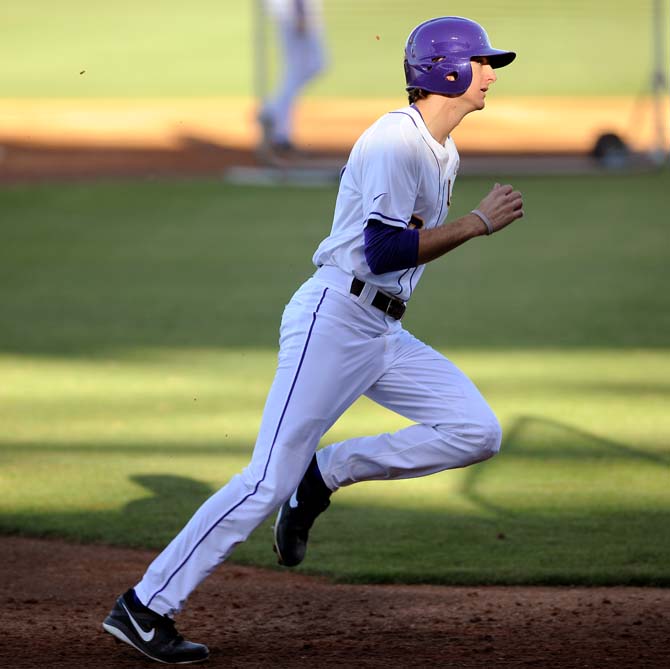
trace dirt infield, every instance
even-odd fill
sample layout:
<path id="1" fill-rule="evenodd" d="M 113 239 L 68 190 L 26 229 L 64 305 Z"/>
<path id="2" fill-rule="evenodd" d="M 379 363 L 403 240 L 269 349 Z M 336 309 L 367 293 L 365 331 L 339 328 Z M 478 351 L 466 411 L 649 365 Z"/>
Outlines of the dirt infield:
<path id="1" fill-rule="evenodd" d="M 670 589 L 604 588 L 381 586 L 338 585 L 286 571 L 264 570 L 223 565 L 194 593 L 180 619 L 180 629 L 188 638 L 208 643 L 212 656 L 204 666 L 240 668 L 277 667 L 444 667 L 641 668 L 670 667 Z M 75 546 L 59 541 L 1 537 L 3 643 L 0 647 L 0 666 L 18 669 L 93 667 L 97 669 L 156 666 L 101 631 L 100 624 L 118 594 L 137 580 L 153 556 L 151 552 L 98 546 Z"/>
<path id="2" fill-rule="evenodd" d="M 76 181 L 104 178 L 129 178 L 192 177 L 222 174 L 232 166 L 251 166 L 259 164 L 254 152 L 243 148 L 218 146 L 194 141 L 172 148 L 119 145 L 115 147 L 102 146 L 57 145 L 13 141 L 3 144 L 4 160 L 0 160 L 0 184 Z"/>
<path id="3" fill-rule="evenodd" d="M 232 166 L 257 165 L 255 148 L 260 140 L 254 100 L 246 99 L 110 100 L 0 100 L 0 183 L 42 180 L 77 179 L 104 176 L 150 176 L 217 174 Z M 474 114 L 453 133 L 462 155 L 478 154 L 587 156 L 600 133 L 617 132 L 637 151 L 648 151 L 655 140 L 653 101 L 647 98 L 493 98 L 484 114 Z M 340 166 L 360 132 L 387 110 L 404 105 L 402 97 L 388 100 L 305 100 L 297 111 L 297 144 L 309 153 L 338 159 Z"/>

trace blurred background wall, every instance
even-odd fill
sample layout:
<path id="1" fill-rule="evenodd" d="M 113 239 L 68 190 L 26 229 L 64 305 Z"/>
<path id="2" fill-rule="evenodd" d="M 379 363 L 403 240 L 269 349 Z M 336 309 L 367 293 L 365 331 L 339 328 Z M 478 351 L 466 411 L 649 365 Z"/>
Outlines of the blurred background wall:
<path id="1" fill-rule="evenodd" d="M 670 146 L 667 68 L 670 12 L 668 0 L 534 2 L 523 0 L 444 3 L 428 0 L 418 6 L 396 0 L 324 0 L 322 17 L 328 61 L 327 70 L 305 89 L 296 113 L 296 141 L 310 149 L 346 153 L 361 130 L 384 111 L 405 104 L 401 54 L 407 34 L 416 23 L 445 12 L 471 17 L 485 25 L 494 44 L 518 51 L 516 63 L 504 70 L 490 95 L 486 115 L 473 115 L 455 136 L 462 152 L 488 153 L 588 153 L 603 133 L 614 133 L 633 149 L 664 161 Z M 262 0 L 207 0 L 186 4 L 173 0 L 93 4 L 78 0 L 49 3 L 44 0 L 28 0 L 4 5 L 0 51 L 0 174 L 21 173 L 39 147 L 168 150 L 218 147 L 252 150 L 259 142 L 258 107 L 276 83 L 282 62 L 276 36 Z"/>

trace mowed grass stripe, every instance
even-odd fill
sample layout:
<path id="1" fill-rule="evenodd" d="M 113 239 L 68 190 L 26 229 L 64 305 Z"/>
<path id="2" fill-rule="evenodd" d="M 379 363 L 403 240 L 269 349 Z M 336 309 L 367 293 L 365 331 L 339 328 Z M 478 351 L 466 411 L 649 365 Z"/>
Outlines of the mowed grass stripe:
<path id="1" fill-rule="evenodd" d="M 198 505 L 248 462 L 275 363 L 279 315 L 296 284 L 311 273 L 310 255 L 331 224 L 333 190 L 231 188 L 212 181 L 18 187 L 1 191 L 0 307 L 0 531 L 159 548 L 176 533 Z M 667 174 L 584 178 L 524 179 L 514 183 L 526 192 L 528 217 L 497 237 L 477 239 L 429 268 L 407 314 L 406 327 L 445 352 L 475 380 L 503 422 L 504 442 L 500 456 L 481 465 L 417 480 L 362 484 L 340 491 L 314 533 L 309 559 L 301 569 L 343 580 L 455 583 L 613 583 L 668 584 L 670 493 L 666 484 L 670 457 L 668 295 L 659 288 L 669 258 L 661 219 Z M 403 427 L 405 420 L 362 399 L 324 438 L 324 442 Z M 269 522 L 233 555 L 238 562 L 272 566 Z M 484 179 L 462 179 L 457 186 L 453 215 L 468 210 L 489 185 Z"/>

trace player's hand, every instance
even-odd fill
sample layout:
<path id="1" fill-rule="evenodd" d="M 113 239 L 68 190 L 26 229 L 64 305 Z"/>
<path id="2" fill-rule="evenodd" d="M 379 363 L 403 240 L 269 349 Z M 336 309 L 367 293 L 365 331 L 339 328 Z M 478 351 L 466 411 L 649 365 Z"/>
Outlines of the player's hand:
<path id="1" fill-rule="evenodd" d="M 493 227 L 494 232 L 500 230 L 524 215 L 522 194 L 518 191 L 508 184 L 503 185 L 496 183 L 493 188 L 484 198 L 480 203 L 477 208 L 488 217 Z"/>

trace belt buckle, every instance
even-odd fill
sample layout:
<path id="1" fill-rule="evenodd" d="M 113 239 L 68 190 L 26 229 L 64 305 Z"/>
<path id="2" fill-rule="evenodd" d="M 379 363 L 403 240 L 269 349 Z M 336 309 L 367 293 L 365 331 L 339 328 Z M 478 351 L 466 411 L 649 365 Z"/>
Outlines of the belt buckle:
<path id="1" fill-rule="evenodd" d="M 405 309 L 406 305 L 400 301 L 389 297 L 388 303 L 385 310 L 385 314 L 397 320 L 400 320 L 404 314 Z M 397 310 L 394 309 L 395 313 L 391 313 L 391 308 L 397 308 Z"/>

